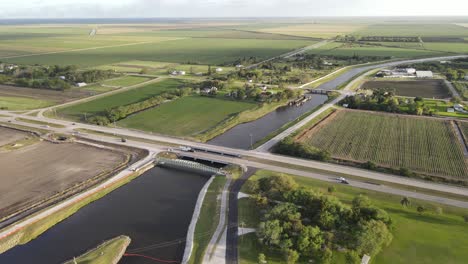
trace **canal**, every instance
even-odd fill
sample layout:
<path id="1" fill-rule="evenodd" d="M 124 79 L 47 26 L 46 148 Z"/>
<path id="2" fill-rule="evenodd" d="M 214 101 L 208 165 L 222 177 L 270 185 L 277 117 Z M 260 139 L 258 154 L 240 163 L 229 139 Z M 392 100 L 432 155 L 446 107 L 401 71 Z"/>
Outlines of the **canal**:
<path id="1" fill-rule="evenodd" d="M 289 106 L 281 107 L 274 111 L 254 121 L 237 125 L 223 134 L 209 141 L 209 144 L 233 148 L 244 149 L 250 149 L 252 144 L 264 138 L 275 131 L 279 129 L 284 125 L 296 119 L 327 101 L 328 96 L 322 95 L 311 95 L 312 99 L 298 107 L 294 106 Z"/>
<path id="2" fill-rule="evenodd" d="M 25 245 L 18 246 L 0 255 L 0 263 L 21 264 L 40 263 L 49 264 L 60 263 L 77 256 L 111 238 L 121 235 L 128 235 L 132 240 L 128 250 L 140 249 L 144 247 L 148 249 L 140 253 L 160 259 L 182 261 L 186 234 L 191 220 L 197 198 L 200 191 L 209 178 L 207 175 L 201 175 L 196 173 L 155 167 L 139 177 L 102 198 L 86 206 L 70 217 L 50 229 L 35 239 Z M 120 263 L 127 264 L 137 264 L 155 263 L 139 258 L 124 257 Z"/>

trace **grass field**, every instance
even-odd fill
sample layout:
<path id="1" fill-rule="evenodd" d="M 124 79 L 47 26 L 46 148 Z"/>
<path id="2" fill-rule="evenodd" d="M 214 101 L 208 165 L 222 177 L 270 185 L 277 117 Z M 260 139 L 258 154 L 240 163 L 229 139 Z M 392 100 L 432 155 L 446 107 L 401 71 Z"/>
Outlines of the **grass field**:
<path id="1" fill-rule="evenodd" d="M 453 131 L 452 124 L 448 121 L 424 118 L 355 111 L 343 111 L 336 112 L 309 132 L 306 136 L 301 138 L 301 142 L 330 152 L 334 158 L 362 162 L 372 161 L 382 166 L 398 169 L 403 167 L 420 173 L 456 179 L 466 180 L 468 175 L 468 163 L 464 156 L 461 144 Z"/>
<path id="2" fill-rule="evenodd" d="M 33 109 L 42 108 L 53 105 L 55 103 L 54 102 L 32 98 L 22 97 L 4 96 L 0 96 L 0 109 L 13 110 L 28 110 Z"/>
<path id="3" fill-rule="evenodd" d="M 421 264 L 437 264 L 441 263 L 460 264 L 465 263 L 468 256 L 465 246 L 468 242 L 468 238 L 464 235 L 468 230 L 468 226 L 463 220 L 462 216 L 468 214 L 468 210 L 424 202 L 412 199 L 410 208 L 403 208 L 400 203 L 401 197 L 393 195 L 359 189 L 338 184 L 332 184 L 297 176 L 292 176 L 300 185 L 326 194 L 328 186 L 335 185 L 336 191 L 332 194 L 349 205 L 353 198 L 360 194 L 367 195 L 376 206 L 387 211 L 394 221 L 393 242 L 372 260 L 372 264 L 404 264 L 408 263 Z M 255 233 L 239 238 L 240 264 L 256 264 L 258 255 L 261 251 L 266 254 L 268 263 L 285 263 L 277 252 L 272 252 L 258 244 Z M 249 203 L 242 199 L 239 204 L 239 212 L 253 212 L 250 216 L 239 214 L 239 220 L 248 223 L 253 223 L 247 217 L 256 218 L 258 210 L 254 207 L 255 203 Z M 276 173 L 260 170 L 249 180 L 256 180 Z M 346 264 L 343 256 L 338 254 L 332 263 L 337 264 Z M 420 204 L 429 210 L 421 215 L 415 211 Z M 437 207 L 442 209 L 442 214 L 434 213 Z M 248 192 L 244 185 L 242 192 Z M 245 227 L 257 227 L 251 225 Z M 258 219 L 253 224 L 258 223 Z"/>
<path id="4" fill-rule="evenodd" d="M 377 81 L 368 81 L 364 83 L 361 87 L 363 89 L 371 89 L 382 88 L 389 89 L 395 91 L 395 95 L 401 96 L 418 97 L 443 99 L 450 98 L 449 90 L 448 89 L 442 80 L 379 80 Z"/>
<path id="5" fill-rule="evenodd" d="M 80 104 L 71 106 L 58 110 L 58 116 L 69 118 L 75 120 L 81 120 L 86 112 L 88 117 L 101 113 L 112 108 L 141 101 L 146 99 L 163 93 L 167 91 L 171 91 L 187 83 L 177 79 L 167 79 L 144 86 L 119 93 L 114 94 L 94 100 Z"/>
<path id="6" fill-rule="evenodd" d="M 91 250 L 76 258 L 66 262 L 63 264 L 106 264 L 113 263 L 119 260 L 122 256 L 125 251 L 131 240 L 128 236 L 120 236 L 103 243 L 94 249 Z"/>
<path id="7" fill-rule="evenodd" d="M 225 100 L 198 96 L 192 97 L 185 97 L 136 114 L 129 117 L 118 122 L 118 125 L 129 128 L 133 128 L 163 134 L 186 137 L 194 136 L 216 126 L 219 123 L 230 116 L 255 107 L 255 104 L 249 103 Z"/>

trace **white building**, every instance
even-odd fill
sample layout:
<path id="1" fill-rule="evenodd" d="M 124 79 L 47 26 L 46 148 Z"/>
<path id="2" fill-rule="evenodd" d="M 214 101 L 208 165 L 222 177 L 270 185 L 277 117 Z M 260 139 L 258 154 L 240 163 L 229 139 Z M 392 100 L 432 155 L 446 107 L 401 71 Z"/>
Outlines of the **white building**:
<path id="1" fill-rule="evenodd" d="M 59 79 L 64 80 L 66 80 L 66 77 L 64 76 L 59 76 Z"/>
<path id="2" fill-rule="evenodd" d="M 223 72 L 223 69 L 221 68 L 216 68 L 215 72 L 216 71 L 218 73 Z"/>
<path id="3" fill-rule="evenodd" d="M 451 61 L 440 61 L 440 64 L 451 64 Z"/>
<path id="4" fill-rule="evenodd" d="M 173 75 L 186 75 L 186 72 L 184 71 L 174 71 L 170 74 Z"/>
<path id="5" fill-rule="evenodd" d="M 433 78 L 433 74 L 432 71 L 416 71 L 416 77 L 419 78 Z"/>
<path id="6" fill-rule="evenodd" d="M 464 78 L 464 79 L 468 81 L 468 76 L 467 74 Z"/>
<path id="7" fill-rule="evenodd" d="M 78 83 L 74 84 L 78 87 L 83 87 L 87 86 L 87 83 L 83 82 Z"/>

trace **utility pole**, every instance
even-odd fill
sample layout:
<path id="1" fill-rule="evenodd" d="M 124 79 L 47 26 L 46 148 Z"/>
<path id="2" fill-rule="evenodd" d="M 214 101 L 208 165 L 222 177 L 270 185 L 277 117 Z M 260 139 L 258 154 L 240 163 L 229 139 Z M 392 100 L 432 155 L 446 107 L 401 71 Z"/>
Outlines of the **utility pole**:
<path id="1" fill-rule="evenodd" d="M 249 134 L 250 138 L 250 142 L 251 150 L 253 150 L 253 134 L 251 133 Z"/>

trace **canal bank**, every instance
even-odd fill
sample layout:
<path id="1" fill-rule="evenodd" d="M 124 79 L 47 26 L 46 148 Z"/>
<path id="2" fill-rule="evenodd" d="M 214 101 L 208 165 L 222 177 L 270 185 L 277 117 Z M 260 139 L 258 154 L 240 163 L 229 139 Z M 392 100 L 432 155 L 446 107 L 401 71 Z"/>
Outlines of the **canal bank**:
<path id="1" fill-rule="evenodd" d="M 107 239 L 121 235 L 127 235 L 132 239 L 132 243 L 128 249 L 131 252 L 138 252 L 162 259 L 181 261 L 185 247 L 186 233 L 191 220 L 199 192 L 208 180 L 209 176 L 183 171 L 171 170 L 157 167 L 152 169 L 125 185 L 113 191 L 104 197 L 82 208 L 78 212 L 54 226 L 32 241 L 24 245 L 18 246 L 0 255 L 0 263 L 60 263 L 80 254 Z M 124 257 L 120 263 L 150 263 L 138 258 Z"/>

